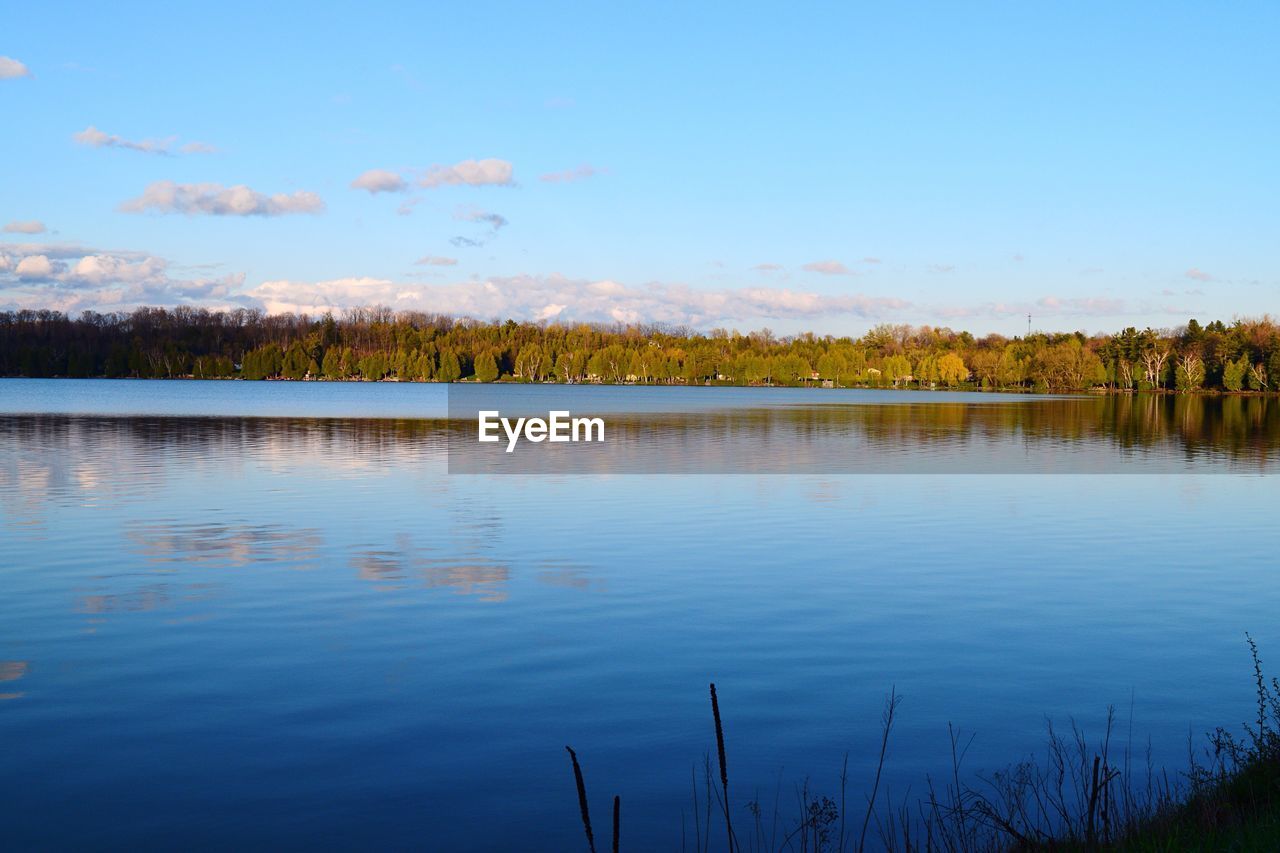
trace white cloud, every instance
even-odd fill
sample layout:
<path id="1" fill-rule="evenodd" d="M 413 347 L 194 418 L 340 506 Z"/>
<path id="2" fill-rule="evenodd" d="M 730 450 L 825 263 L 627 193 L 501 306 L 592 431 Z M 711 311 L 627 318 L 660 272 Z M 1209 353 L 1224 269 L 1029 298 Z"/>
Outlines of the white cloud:
<path id="1" fill-rule="evenodd" d="M 80 286 L 98 286 L 109 283 L 137 283 L 157 280 L 164 276 L 167 263 L 161 259 L 149 256 L 139 260 L 132 260 L 105 253 L 85 255 L 76 262 L 65 279 Z"/>
<path id="2" fill-rule="evenodd" d="M 20 61 L 7 56 L 0 56 L 0 80 L 7 79 L 13 79 L 31 76 L 31 73 L 25 64 Z"/>
<path id="3" fill-rule="evenodd" d="M 479 186 L 514 186 L 512 163 L 497 159 L 467 160 L 451 166 L 435 165 L 426 170 L 408 170 L 420 175 L 415 182 L 418 187 L 429 189 L 454 185 Z M 383 169 L 370 169 L 358 176 L 349 186 L 354 189 L 364 189 L 372 195 L 380 193 L 402 193 L 410 188 L 408 180 L 400 173 Z M 424 199 L 419 195 L 411 195 L 396 210 L 401 215 L 407 215 Z M 494 224 L 495 230 L 502 225 Z"/>
<path id="4" fill-rule="evenodd" d="M 782 265 L 774 263 L 764 262 L 766 263 L 759 263 L 752 267 L 753 270 L 765 272 L 773 272 L 783 269 Z"/>
<path id="5" fill-rule="evenodd" d="M 852 271 L 847 268 L 843 263 L 833 260 L 826 260 L 808 263 L 803 265 L 802 269 L 806 271 L 814 272 L 825 275 L 853 275 Z"/>
<path id="6" fill-rule="evenodd" d="M 28 255 L 17 262 L 15 273 L 19 279 L 28 280 L 35 280 L 47 278 L 54 273 L 55 267 L 48 257 L 44 255 Z"/>
<path id="7" fill-rule="evenodd" d="M 79 144 L 97 148 L 111 147 L 125 149 L 145 153 L 167 156 L 175 139 L 131 141 L 117 135 L 104 133 L 91 125 L 84 130 L 73 134 L 73 139 Z"/>
<path id="8" fill-rule="evenodd" d="M 273 216 L 302 213 L 318 213 L 324 210 L 324 203 L 316 193 L 305 191 L 297 191 L 291 194 L 281 193 L 266 195 L 243 185 L 228 187 L 215 183 L 179 184 L 172 181 L 158 181 L 149 185 L 141 196 L 122 203 L 119 209 L 124 212 L 139 213 L 150 211 L 160 213 L 182 213 L 190 215 Z"/>
<path id="9" fill-rule="evenodd" d="M 700 326 L 755 320 L 804 319 L 842 315 L 876 318 L 889 315 L 909 306 L 901 299 L 853 295 L 838 296 L 763 288 L 700 290 L 681 285 L 652 283 L 634 287 L 610 280 L 589 281 L 558 276 L 522 276 L 438 285 L 399 282 L 365 277 L 312 282 L 280 280 L 265 282 L 244 292 L 269 312 L 320 313 L 349 307 L 380 304 L 401 310 L 417 310 L 480 318 L 507 317 L 546 319 L 553 317 L 566 322 L 654 322 Z"/>
<path id="10" fill-rule="evenodd" d="M 428 255 L 416 260 L 414 265 L 439 266 L 455 266 L 458 262 L 456 258 Z"/>
<path id="11" fill-rule="evenodd" d="M 37 234 L 44 233 L 47 229 L 43 222 L 36 220 L 30 220 L 28 221 L 12 221 L 6 224 L 3 228 L 4 233 L 33 234 Z"/>
<path id="12" fill-rule="evenodd" d="M 577 167 L 559 172 L 546 173 L 540 176 L 540 181 L 551 183 L 565 183 L 585 180 L 604 173 L 604 169 L 598 169 L 588 164 L 584 164 Z"/>
<path id="13" fill-rule="evenodd" d="M 64 311 L 85 310 L 119 310 L 143 305 L 208 304 L 214 299 L 212 307 L 227 307 L 245 302 L 238 294 L 244 283 L 243 273 L 211 278 L 189 278 L 172 276 L 168 260 L 140 252 L 102 250 L 71 244 L 5 244 L 0 251 L 0 308 L 47 308 Z"/>
<path id="14" fill-rule="evenodd" d="M 405 190 L 408 186 L 404 178 L 395 172 L 379 169 L 371 169 L 366 171 L 351 182 L 350 187 L 354 189 L 364 189 L 372 195 L 381 192 L 400 192 Z"/>
<path id="15" fill-rule="evenodd" d="M 170 156 L 177 137 L 173 136 L 158 140 L 146 139 L 138 141 L 133 141 L 114 134 L 108 134 L 91 125 L 85 129 L 72 135 L 73 140 L 82 145 L 97 148 L 117 148 L 164 156 Z M 212 153 L 216 151 L 215 147 L 206 143 L 193 141 L 182 145 L 179 150 L 183 153 Z"/>
<path id="16" fill-rule="evenodd" d="M 1203 282 L 1209 282 L 1214 280 L 1214 276 L 1198 268 L 1192 267 L 1186 271 L 1185 276 L 1190 279 Z"/>
<path id="17" fill-rule="evenodd" d="M 451 166 L 433 165 L 418 181 L 419 186 L 426 188 L 434 188 L 447 185 L 490 186 L 513 186 L 513 165 L 508 161 L 490 158 L 478 160 L 466 160 Z"/>
<path id="18" fill-rule="evenodd" d="M 622 296 L 626 291 L 626 287 L 621 283 L 611 280 L 600 280 L 588 284 L 588 290 L 592 293 L 607 296 Z"/>

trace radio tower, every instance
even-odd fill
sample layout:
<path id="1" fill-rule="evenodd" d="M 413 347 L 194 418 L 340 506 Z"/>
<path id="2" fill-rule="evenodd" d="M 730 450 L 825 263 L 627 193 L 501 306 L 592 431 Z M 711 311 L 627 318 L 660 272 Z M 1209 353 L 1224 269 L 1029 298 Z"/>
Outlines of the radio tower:
<path id="1" fill-rule="evenodd" d="M 1031 331 L 1031 316 L 1030 312 L 1027 316 L 1027 337 L 1029 338 Z"/>

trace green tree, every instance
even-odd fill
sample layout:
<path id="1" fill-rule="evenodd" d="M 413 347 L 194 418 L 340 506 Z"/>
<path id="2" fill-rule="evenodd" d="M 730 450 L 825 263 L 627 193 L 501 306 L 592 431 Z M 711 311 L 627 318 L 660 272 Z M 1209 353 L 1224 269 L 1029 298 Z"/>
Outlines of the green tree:
<path id="1" fill-rule="evenodd" d="M 326 352 L 322 364 L 322 373 L 325 378 L 332 380 L 339 380 L 345 378 L 342 366 L 342 356 L 341 349 L 337 347 L 330 347 Z"/>
<path id="2" fill-rule="evenodd" d="M 578 350 L 564 350 L 558 356 L 555 363 L 555 371 L 556 378 L 565 383 L 576 381 L 580 379 L 586 368 L 586 357 Z"/>
<path id="3" fill-rule="evenodd" d="M 281 372 L 284 378 L 295 380 L 303 379 L 307 372 L 311 359 L 300 341 L 293 341 L 285 353 L 282 364 Z"/>
<path id="4" fill-rule="evenodd" d="M 943 383 L 950 386 L 958 385 L 968 380 L 969 376 L 969 371 L 961 357 L 952 351 L 943 355 L 938 361 L 937 367 L 940 378 Z"/>
<path id="5" fill-rule="evenodd" d="M 444 382 L 454 382 L 461 378 L 462 373 L 460 363 L 456 354 L 451 350 L 446 350 L 440 354 L 440 362 L 437 371 L 437 380 Z"/>
<path id="6" fill-rule="evenodd" d="M 1176 367 L 1175 376 L 1176 386 L 1179 391 L 1188 392 L 1199 390 L 1203 385 L 1205 378 L 1205 372 L 1204 363 L 1200 356 L 1189 351 L 1179 358 Z"/>
<path id="7" fill-rule="evenodd" d="M 913 378 L 911 362 L 904 356 L 895 355 L 886 358 L 882 369 L 884 378 L 896 386 L 900 383 L 905 383 Z"/>
<path id="8" fill-rule="evenodd" d="M 277 377 L 281 373 L 283 362 L 283 353 L 278 344 L 270 343 L 244 354 L 242 366 L 242 378 L 253 380 L 260 380 Z"/>
<path id="9" fill-rule="evenodd" d="M 368 381 L 380 381 L 388 375 L 390 367 L 389 360 L 385 352 L 377 351 L 359 358 L 358 369 L 362 377 Z"/>
<path id="10" fill-rule="evenodd" d="M 492 352 L 485 351 L 478 356 L 475 361 L 475 376 L 478 381 L 488 383 L 496 381 L 499 375 L 499 369 L 495 358 Z"/>
<path id="11" fill-rule="evenodd" d="M 927 384 L 931 386 L 941 381 L 941 375 L 939 370 L 937 357 L 931 354 L 923 354 L 917 361 L 913 373 L 913 377 L 922 388 Z"/>
<path id="12" fill-rule="evenodd" d="M 547 371 L 548 361 L 545 350 L 537 342 L 527 344 L 521 348 L 517 356 L 515 366 L 515 376 L 534 382 L 539 382 Z"/>
<path id="13" fill-rule="evenodd" d="M 817 371 L 822 379 L 829 380 L 838 386 L 840 375 L 847 373 L 848 367 L 847 361 L 839 351 L 827 351 L 817 359 L 816 366 Z"/>
<path id="14" fill-rule="evenodd" d="M 423 353 L 418 357 L 415 369 L 416 378 L 421 381 L 431 381 L 434 377 L 434 361 L 433 356 L 429 353 Z"/>
<path id="15" fill-rule="evenodd" d="M 1223 369 L 1223 386 L 1226 390 L 1235 392 L 1242 390 L 1250 367 L 1247 356 L 1241 356 L 1238 360 L 1225 362 Z"/>

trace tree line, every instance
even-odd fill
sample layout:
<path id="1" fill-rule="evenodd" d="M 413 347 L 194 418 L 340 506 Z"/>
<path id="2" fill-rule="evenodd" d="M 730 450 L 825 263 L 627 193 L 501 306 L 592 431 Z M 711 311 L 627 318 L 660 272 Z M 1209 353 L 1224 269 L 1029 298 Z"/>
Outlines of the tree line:
<path id="1" fill-rule="evenodd" d="M 382 308 L 351 309 L 339 316 L 271 315 L 255 310 L 214 311 L 182 307 L 142 308 L 126 313 L 85 313 L 73 318 L 52 310 L 0 312 L 0 375 L 36 377 L 228 378 L 351 381 L 495 381 L 666 384 L 809 385 L 1052 391 L 1086 390 L 1275 391 L 1280 383 L 1280 326 L 1269 318 L 1197 323 L 1165 330 L 1127 328 L 1117 334 L 1037 333 L 1011 338 L 996 334 L 980 337 L 939 327 L 881 324 L 858 338 L 802 334 L 779 337 L 767 329 L 747 333 L 718 329 L 704 334 L 684 327 L 490 322 Z"/>

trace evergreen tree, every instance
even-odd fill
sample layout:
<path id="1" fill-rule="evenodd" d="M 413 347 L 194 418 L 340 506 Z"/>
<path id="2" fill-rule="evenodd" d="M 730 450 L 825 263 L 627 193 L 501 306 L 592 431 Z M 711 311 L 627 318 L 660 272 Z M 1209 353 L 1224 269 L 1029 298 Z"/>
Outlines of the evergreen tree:
<path id="1" fill-rule="evenodd" d="M 499 372 L 496 360 L 491 352 L 484 352 L 477 357 L 475 361 L 475 376 L 478 381 L 487 383 L 496 381 L 499 375 Z"/>
<path id="2" fill-rule="evenodd" d="M 440 381 L 445 382 L 454 382 L 461 378 L 462 374 L 459 360 L 456 354 L 451 350 L 447 350 L 441 353 L 439 365 L 436 378 Z"/>

